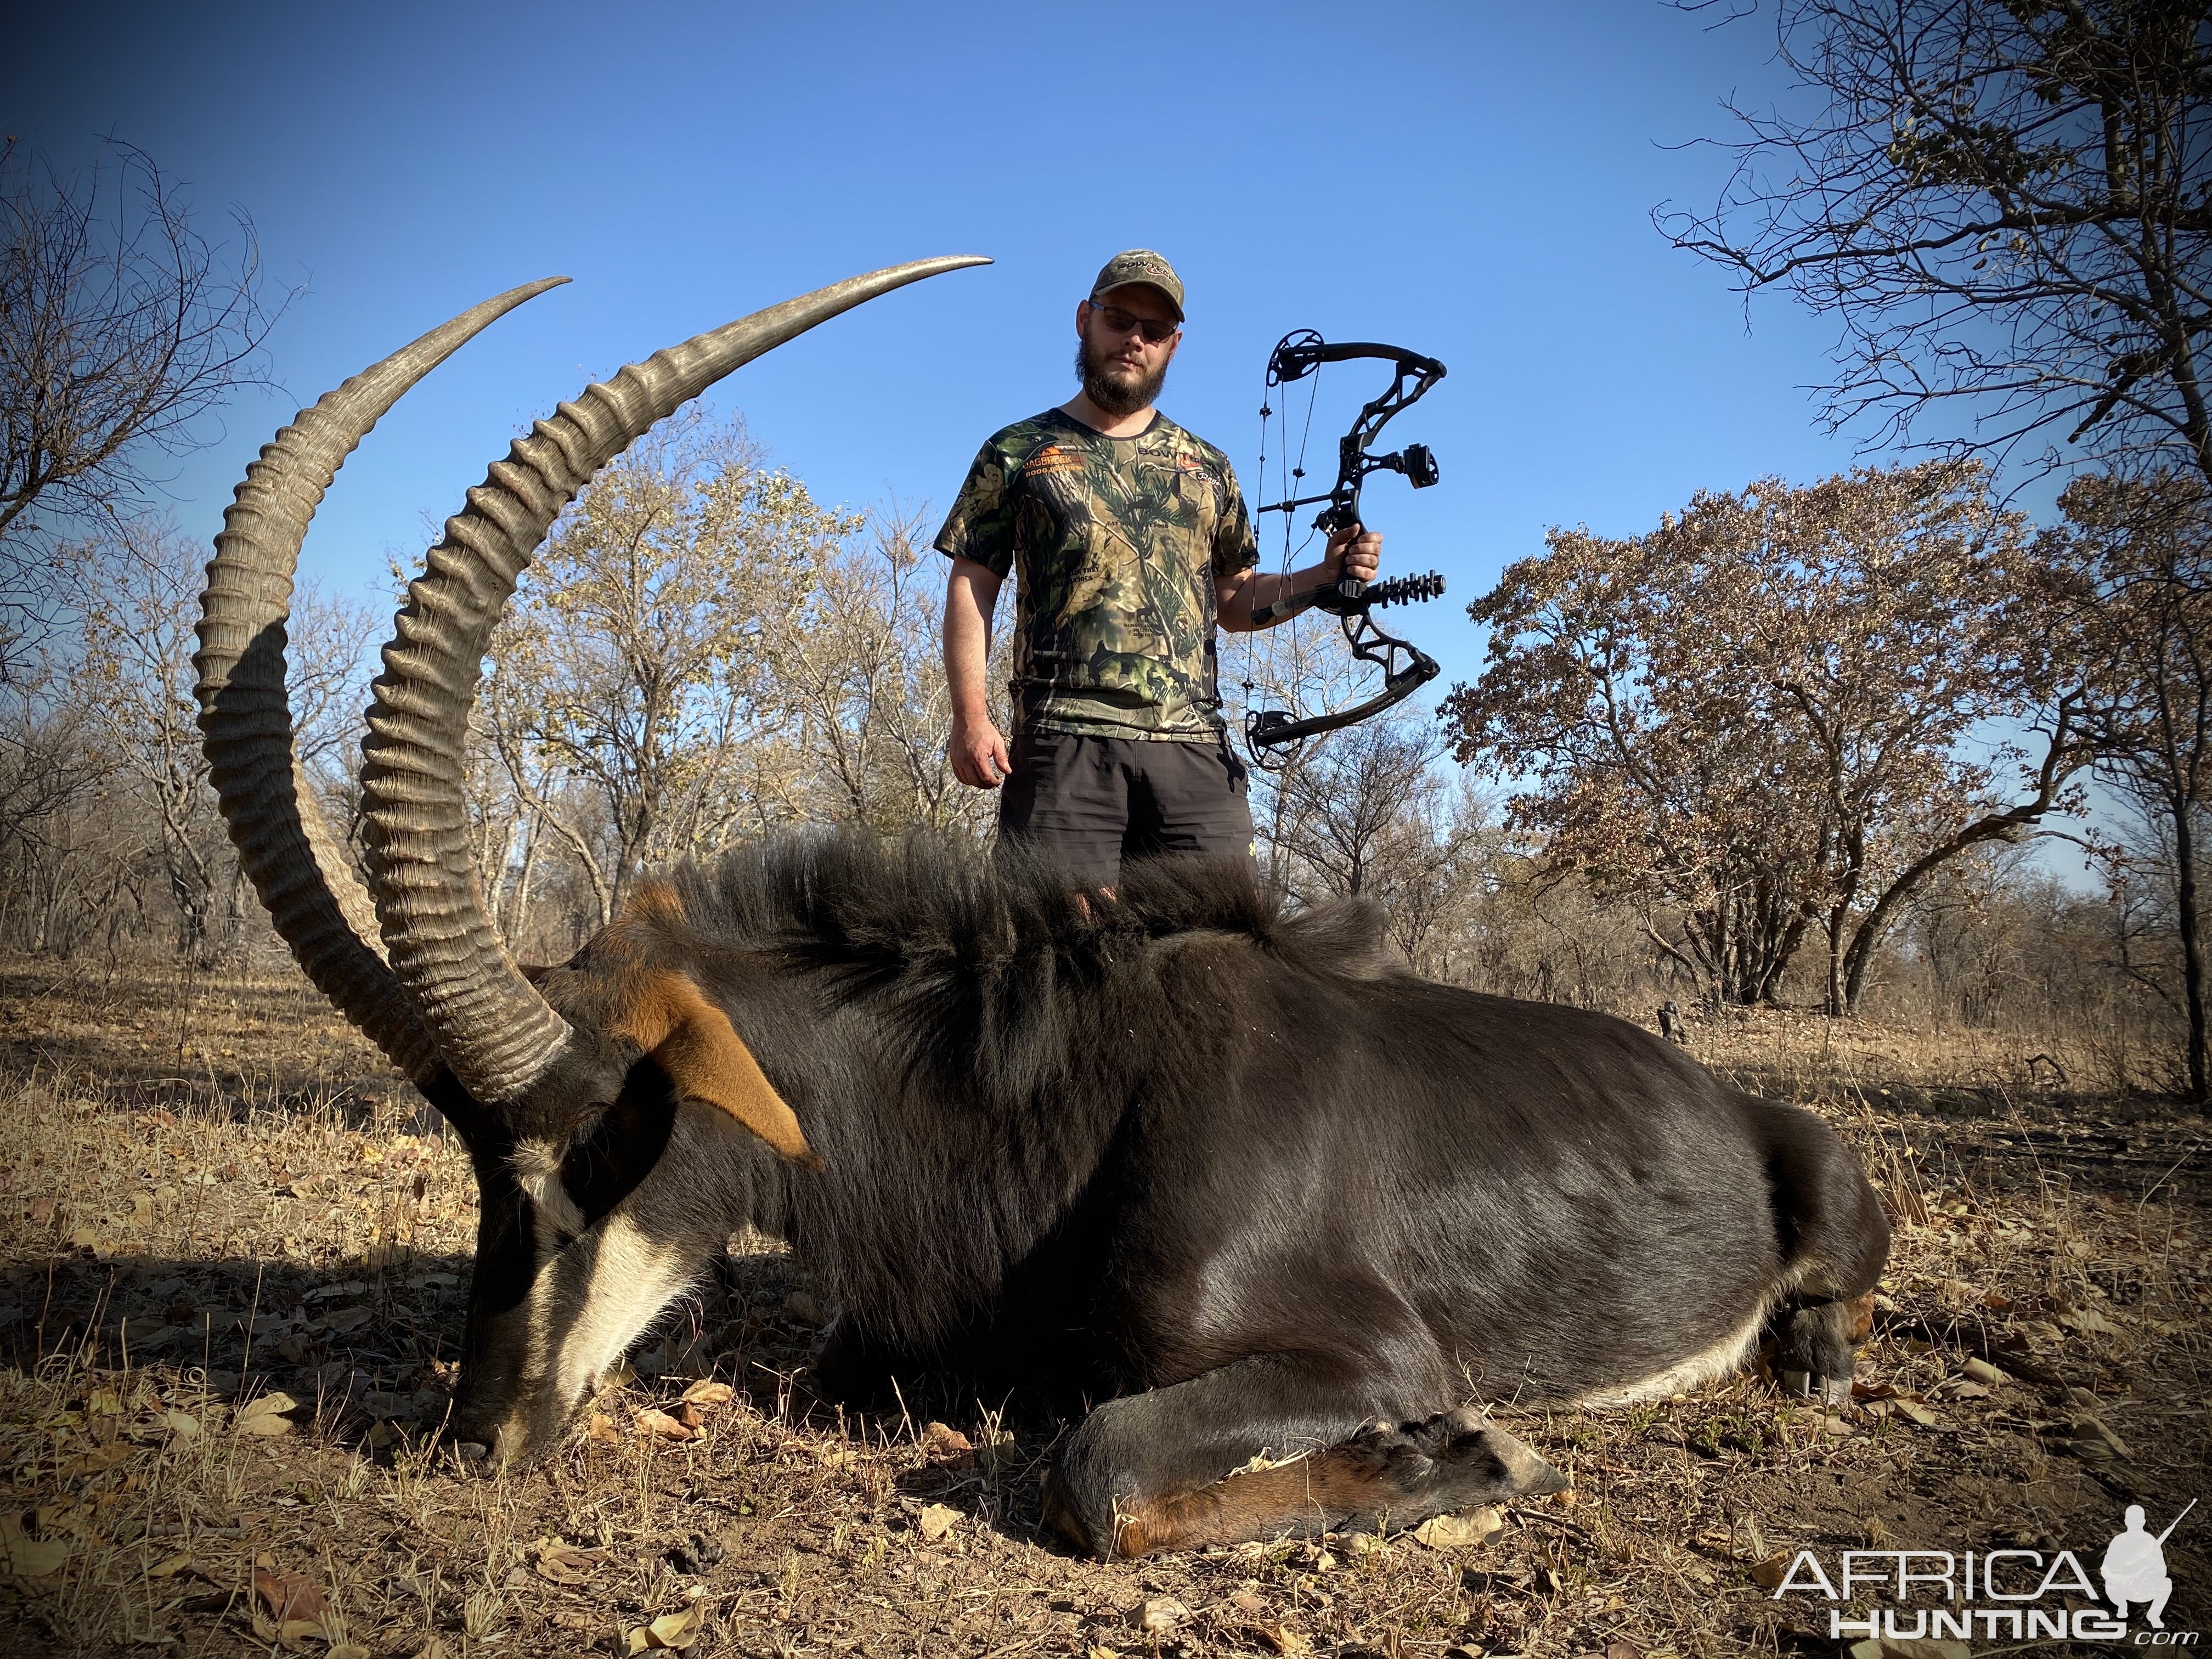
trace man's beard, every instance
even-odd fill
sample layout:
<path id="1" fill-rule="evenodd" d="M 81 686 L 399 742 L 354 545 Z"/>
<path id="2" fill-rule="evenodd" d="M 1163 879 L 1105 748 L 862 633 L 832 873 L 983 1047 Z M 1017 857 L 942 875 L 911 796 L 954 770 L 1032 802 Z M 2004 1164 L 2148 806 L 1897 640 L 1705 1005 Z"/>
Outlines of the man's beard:
<path id="1" fill-rule="evenodd" d="M 1168 365 L 1164 358 L 1153 371 L 1133 382 L 1118 383 L 1108 379 L 1098 362 L 1095 362 L 1087 334 L 1079 337 L 1075 368 L 1085 394 L 1101 411 L 1116 416 L 1131 415 L 1153 404 L 1163 386 Z"/>

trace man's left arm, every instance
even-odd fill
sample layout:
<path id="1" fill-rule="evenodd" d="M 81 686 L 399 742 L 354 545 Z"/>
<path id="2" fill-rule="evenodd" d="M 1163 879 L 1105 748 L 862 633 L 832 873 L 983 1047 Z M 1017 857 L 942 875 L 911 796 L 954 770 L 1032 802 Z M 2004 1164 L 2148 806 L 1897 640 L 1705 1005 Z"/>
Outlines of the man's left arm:
<path id="1" fill-rule="evenodd" d="M 1331 535 L 1323 560 L 1318 564 L 1289 574 L 1265 574 L 1250 568 L 1215 577 L 1217 608 L 1220 628 L 1228 632 L 1249 632 L 1279 624 L 1311 605 L 1309 596 L 1317 590 L 1335 586 L 1346 574 L 1364 581 L 1373 581 L 1379 568 L 1382 535 L 1357 525 Z M 1268 612 L 1264 621 L 1255 622 L 1255 612 Z"/>

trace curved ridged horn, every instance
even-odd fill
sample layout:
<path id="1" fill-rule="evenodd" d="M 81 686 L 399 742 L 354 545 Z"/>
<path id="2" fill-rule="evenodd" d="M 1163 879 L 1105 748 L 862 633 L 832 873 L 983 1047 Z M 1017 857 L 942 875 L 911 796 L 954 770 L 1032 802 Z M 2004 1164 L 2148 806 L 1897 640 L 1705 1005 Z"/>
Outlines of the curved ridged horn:
<path id="1" fill-rule="evenodd" d="M 284 652 L 298 556 L 313 513 L 347 457 L 398 398 L 473 336 L 509 310 L 569 279 L 555 276 L 513 289 L 471 308 L 346 381 L 301 413 L 264 448 L 237 489 L 208 569 L 195 663 L 204 744 L 218 801 L 242 865 L 279 932 L 313 983 L 415 1083 L 428 1083 L 442 1064 L 435 1042 L 384 960 L 372 905 L 324 822 L 295 756 Z"/>
<path id="2" fill-rule="evenodd" d="M 365 836 L 374 894 L 392 968 L 435 1034 L 444 1059 L 465 1089 L 483 1103 L 519 1107 L 565 1051 L 572 1032 L 509 958 L 490 922 L 471 856 L 464 745 L 484 652 L 520 578 L 558 514 L 603 466 L 664 417 L 744 363 L 830 318 L 894 289 L 956 268 L 989 262 L 977 256 L 950 256 L 902 264 L 852 279 L 766 309 L 659 352 L 563 404 L 493 465 L 428 554 L 385 652 L 364 745 Z"/>

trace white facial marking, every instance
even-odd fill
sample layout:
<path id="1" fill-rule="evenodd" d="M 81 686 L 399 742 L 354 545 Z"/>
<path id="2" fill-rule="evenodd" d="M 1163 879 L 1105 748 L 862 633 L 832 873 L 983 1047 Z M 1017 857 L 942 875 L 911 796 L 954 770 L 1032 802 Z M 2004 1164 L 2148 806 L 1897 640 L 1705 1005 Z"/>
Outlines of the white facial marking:
<path id="1" fill-rule="evenodd" d="M 591 1252 L 580 1301 L 560 1285 L 570 1275 L 558 1271 L 544 1271 L 532 1293 L 533 1321 L 556 1395 L 564 1403 L 578 1401 L 660 1312 L 693 1283 L 700 1262 L 696 1251 L 678 1244 L 654 1243 L 619 1211 L 607 1215 L 586 1239 L 571 1248 Z"/>
<path id="2" fill-rule="evenodd" d="M 561 1150 L 549 1142 L 521 1141 L 508 1160 L 516 1181 L 532 1204 L 535 1235 L 542 1256 L 557 1248 L 562 1237 L 572 1237 L 584 1230 L 586 1221 L 561 1181 Z"/>

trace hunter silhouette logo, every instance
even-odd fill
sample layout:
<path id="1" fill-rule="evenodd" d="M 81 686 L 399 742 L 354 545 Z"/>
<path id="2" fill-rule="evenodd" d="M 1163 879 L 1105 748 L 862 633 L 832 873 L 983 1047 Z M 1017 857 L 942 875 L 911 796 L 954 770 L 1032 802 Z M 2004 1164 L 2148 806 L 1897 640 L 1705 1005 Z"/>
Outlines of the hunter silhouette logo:
<path id="1" fill-rule="evenodd" d="M 2100 1568 L 2107 1595 L 2124 1620 L 2128 1615 L 2130 1602 L 2147 1602 L 2147 1622 L 2154 1629 L 2163 1630 L 2162 1613 L 2172 1593 L 2172 1583 L 2166 1570 L 2162 1545 L 2198 1501 L 2194 1498 L 2166 1529 L 2154 1537 L 2145 1531 L 2146 1513 L 2142 1504 L 2129 1505 L 2124 1513 L 2125 1529 L 2110 1541 Z"/>

